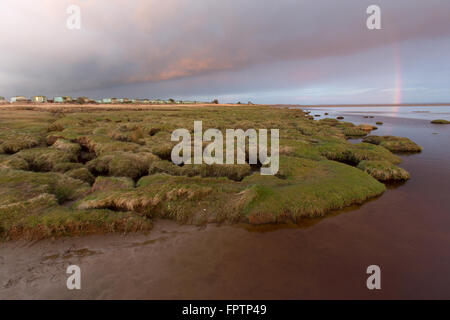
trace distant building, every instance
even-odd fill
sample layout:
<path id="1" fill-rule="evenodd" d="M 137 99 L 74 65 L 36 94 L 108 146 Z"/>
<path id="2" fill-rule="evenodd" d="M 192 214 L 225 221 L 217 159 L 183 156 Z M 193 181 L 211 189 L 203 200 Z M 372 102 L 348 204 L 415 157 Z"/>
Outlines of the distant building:
<path id="1" fill-rule="evenodd" d="M 29 101 L 26 97 L 22 96 L 14 96 L 16 97 L 12 97 L 10 100 L 11 103 L 27 102 Z"/>
<path id="2" fill-rule="evenodd" d="M 103 104 L 111 104 L 112 103 L 112 99 L 110 98 L 103 98 L 102 101 Z"/>
<path id="3" fill-rule="evenodd" d="M 31 101 L 34 103 L 46 103 L 47 101 L 47 97 L 45 96 L 36 96 L 32 97 Z"/>
<path id="4" fill-rule="evenodd" d="M 87 104 L 85 103 L 89 103 L 93 100 L 91 100 L 87 97 L 78 97 L 77 100 L 78 103 Z"/>
<path id="5" fill-rule="evenodd" d="M 148 99 L 135 99 L 133 103 L 138 104 L 149 104 L 152 102 Z"/>
<path id="6" fill-rule="evenodd" d="M 61 96 L 59 97 L 54 97 L 54 103 L 67 103 L 72 102 L 72 97 L 68 96 Z"/>

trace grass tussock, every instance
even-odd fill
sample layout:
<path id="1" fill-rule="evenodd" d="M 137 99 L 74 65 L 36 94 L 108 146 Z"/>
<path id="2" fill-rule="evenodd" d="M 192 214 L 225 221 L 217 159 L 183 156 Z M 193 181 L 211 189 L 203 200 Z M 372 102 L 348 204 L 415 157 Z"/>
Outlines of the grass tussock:
<path id="1" fill-rule="evenodd" d="M 177 176 L 185 176 L 192 177 L 196 176 L 207 177 L 226 177 L 235 181 L 241 181 L 245 177 L 252 173 L 251 166 L 247 164 L 234 164 L 230 165 L 224 164 L 223 165 L 215 164 L 210 165 L 204 164 L 197 165 L 195 164 L 187 164 L 181 167 L 175 165 L 171 162 L 167 161 L 155 161 L 150 165 L 149 174 L 162 173 Z"/>
<path id="2" fill-rule="evenodd" d="M 134 182 L 131 178 L 125 177 L 108 177 L 100 176 L 95 179 L 95 183 L 93 184 L 92 189 L 93 192 L 106 191 L 111 191 L 126 190 L 134 188 Z"/>
<path id="3" fill-rule="evenodd" d="M 414 153 L 422 151 L 422 147 L 417 144 L 408 138 L 403 137 L 387 136 L 369 136 L 365 138 L 364 137 L 363 142 L 372 144 L 379 145 L 389 150 L 394 153 Z"/>
<path id="4" fill-rule="evenodd" d="M 68 176 L 75 179 L 78 179 L 87 183 L 91 185 L 92 184 L 94 183 L 95 179 L 95 178 L 87 168 L 83 167 L 81 168 L 77 168 L 70 170 L 64 173 Z"/>
<path id="5" fill-rule="evenodd" d="M 357 127 L 348 127 L 343 129 L 344 134 L 348 137 L 362 137 L 367 135 L 368 134 L 367 131 Z"/>
<path id="6" fill-rule="evenodd" d="M 20 239 L 33 240 L 69 236 L 79 236 L 92 234 L 109 233 L 115 232 L 120 233 L 146 232 L 152 229 L 152 222 L 149 220 L 132 213 L 126 212 L 117 212 L 109 210 L 82 210 L 70 209 L 56 204 L 49 195 L 44 194 L 25 202 L 20 205 L 0 206 L 0 240 L 15 240 Z"/>
<path id="7" fill-rule="evenodd" d="M 435 119 L 437 120 L 432 120 L 431 123 L 434 124 L 450 124 L 450 121 L 442 119 Z"/>
<path id="8" fill-rule="evenodd" d="M 78 154 L 72 152 L 58 149 L 54 148 L 35 148 L 23 150 L 15 154 L 12 158 L 24 160 L 28 164 L 29 170 L 40 172 L 52 171 L 57 164 L 77 161 Z"/>
<path id="9" fill-rule="evenodd" d="M 103 155 L 90 161 L 86 165 L 90 171 L 96 175 L 108 175 L 118 177 L 128 177 L 132 179 L 136 179 L 147 174 L 151 163 L 158 160 L 156 156 L 150 153 L 137 153 L 137 154 L 125 152 L 116 152 L 109 154 Z"/>
<path id="10" fill-rule="evenodd" d="M 16 134 L 18 135 L 4 137 L 0 145 L 0 153 L 10 154 L 14 154 L 20 151 L 25 149 L 29 149 L 40 145 L 40 139 L 26 134 Z"/>
<path id="11" fill-rule="evenodd" d="M 346 145 L 340 143 L 328 142 L 319 147 L 322 155 L 326 157 L 327 159 L 345 163 L 352 165 L 356 165 L 363 160 L 378 160 L 390 162 L 394 164 L 398 164 L 401 162 L 401 158 L 393 154 L 388 150 L 379 146 L 367 143 L 350 144 Z"/>
<path id="12" fill-rule="evenodd" d="M 0 204 L 3 205 L 27 200 L 45 193 L 54 195 L 60 203 L 73 200 L 83 196 L 89 191 L 89 186 L 84 182 L 59 173 L 47 172 L 45 173 L 6 169 L 0 169 Z"/>
<path id="13" fill-rule="evenodd" d="M 392 164 L 392 163 L 385 161 L 362 161 L 358 164 L 358 168 L 364 171 L 369 174 L 376 179 L 383 182 L 396 181 L 404 181 L 410 179 L 410 174 L 404 169 Z"/>

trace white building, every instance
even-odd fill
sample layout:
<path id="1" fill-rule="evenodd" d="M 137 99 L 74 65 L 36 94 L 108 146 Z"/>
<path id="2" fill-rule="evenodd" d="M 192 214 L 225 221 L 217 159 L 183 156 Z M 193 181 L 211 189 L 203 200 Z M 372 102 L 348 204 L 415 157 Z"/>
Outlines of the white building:
<path id="1" fill-rule="evenodd" d="M 32 102 L 35 103 L 46 103 L 47 101 L 47 97 L 45 96 L 36 96 L 32 97 Z"/>
<path id="2" fill-rule="evenodd" d="M 11 98 L 10 101 L 12 103 L 24 102 L 28 102 L 28 99 L 26 97 L 22 96 L 15 96 Z"/>

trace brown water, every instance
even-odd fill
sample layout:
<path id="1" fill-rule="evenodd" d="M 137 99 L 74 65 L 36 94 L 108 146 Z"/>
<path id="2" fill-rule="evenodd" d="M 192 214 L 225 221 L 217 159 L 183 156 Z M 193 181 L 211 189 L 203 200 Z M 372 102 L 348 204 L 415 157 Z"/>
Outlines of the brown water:
<path id="1" fill-rule="evenodd" d="M 2 244 L 0 248 L 0 298 L 81 298 L 104 299 L 108 298 L 169 299 L 237 299 L 382 298 L 450 298 L 450 126 L 429 124 L 429 120 L 386 117 L 374 112 L 375 119 L 365 119 L 358 113 L 348 113 L 335 109 L 335 113 L 343 114 L 348 121 L 363 123 L 385 122 L 375 134 L 408 136 L 424 147 L 423 153 L 404 157 L 403 167 L 410 171 L 412 179 L 403 185 L 389 188 L 382 196 L 363 205 L 331 214 L 323 219 L 305 221 L 301 227 L 250 229 L 240 226 L 222 226 L 210 225 L 201 229 L 191 226 L 181 226 L 169 221 L 159 221 L 148 235 L 113 235 L 40 241 L 35 243 L 17 242 Z M 66 267 L 71 264 L 80 265 L 82 273 L 82 289 L 78 291 L 66 290 Z M 373 264 L 381 266 L 381 291 L 369 291 L 366 287 L 366 267 Z"/>

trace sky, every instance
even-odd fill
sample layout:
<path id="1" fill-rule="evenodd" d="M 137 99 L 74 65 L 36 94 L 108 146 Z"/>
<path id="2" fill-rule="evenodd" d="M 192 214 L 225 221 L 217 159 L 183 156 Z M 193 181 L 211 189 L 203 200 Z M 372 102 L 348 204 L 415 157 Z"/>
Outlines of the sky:
<path id="1" fill-rule="evenodd" d="M 450 102 L 450 1 L 444 0 L 161 0 L 0 0 L 0 96 L 26 95 L 112 97 L 154 98 L 210 101 L 217 98 L 222 102 L 246 102 L 274 104 L 329 104 Z M 381 30 L 368 30 L 366 7 L 374 4 L 381 8 Z M 72 5 L 80 7 L 81 29 L 69 29 L 67 8 Z"/>

